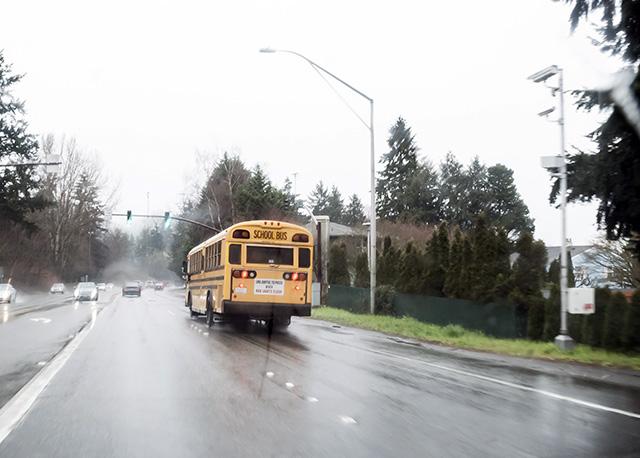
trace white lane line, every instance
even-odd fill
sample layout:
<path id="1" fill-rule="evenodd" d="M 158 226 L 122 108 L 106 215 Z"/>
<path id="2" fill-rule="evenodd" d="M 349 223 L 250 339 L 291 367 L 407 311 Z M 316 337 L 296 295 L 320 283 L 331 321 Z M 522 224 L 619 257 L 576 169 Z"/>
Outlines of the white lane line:
<path id="1" fill-rule="evenodd" d="M 87 324 L 55 357 L 10 400 L 0 410 L 0 445 L 27 413 L 38 397 L 40 395 L 78 347 L 90 331 L 91 327 Z"/>
<path id="2" fill-rule="evenodd" d="M 167 311 L 170 315 L 175 316 L 174 312 L 170 311 L 172 310 L 167 310 Z"/>
<path id="3" fill-rule="evenodd" d="M 274 375 L 274 373 L 270 371 L 269 371 L 265 374 L 268 378 L 272 378 Z"/>
<path id="4" fill-rule="evenodd" d="M 294 384 L 290 382 L 286 382 L 285 385 L 287 389 L 291 389 L 295 387 L 295 385 Z"/>
<path id="5" fill-rule="evenodd" d="M 594 409 L 615 413 L 634 418 L 640 419 L 640 414 L 606 406 L 544 390 L 539 389 L 491 377 L 462 370 L 452 368 L 438 364 L 403 356 L 388 352 L 377 350 L 352 347 L 367 352 L 371 352 L 382 355 L 422 364 L 442 370 L 498 384 L 509 387 L 539 394 L 552 398 L 569 402 Z"/>
<path id="6" fill-rule="evenodd" d="M 48 318 L 40 317 L 36 318 L 30 318 L 31 321 L 37 322 L 41 322 L 45 324 L 47 324 L 51 322 L 52 320 Z"/>
<path id="7" fill-rule="evenodd" d="M 309 402 L 314 403 L 318 402 L 318 399 L 314 397 L 310 396 L 305 398 Z"/>
<path id="8" fill-rule="evenodd" d="M 46 365 L 46 361 L 40 361 L 36 364 L 39 366 L 43 366 Z"/>
<path id="9" fill-rule="evenodd" d="M 343 423 L 348 424 L 356 424 L 357 422 L 356 420 L 351 417 L 347 416 L 339 416 L 340 419 Z"/>

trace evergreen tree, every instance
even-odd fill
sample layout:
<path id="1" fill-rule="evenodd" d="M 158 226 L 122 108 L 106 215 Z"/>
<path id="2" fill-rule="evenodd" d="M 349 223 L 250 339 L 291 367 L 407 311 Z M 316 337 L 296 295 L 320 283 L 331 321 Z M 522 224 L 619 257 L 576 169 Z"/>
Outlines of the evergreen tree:
<path id="1" fill-rule="evenodd" d="M 464 220 L 460 223 L 463 228 L 469 228 L 475 225 L 475 221 L 480 215 L 485 213 L 488 198 L 487 169 L 485 165 L 481 163 L 477 155 L 465 171 L 466 193 L 466 200 L 464 208 L 466 214 Z"/>
<path id="2" fill-rule="evenodd" d="M 415 211 L 415 207 L 410 206 L 405 193 L 411 186 L 419 167 L 417 155 L 418 148 L 413 134 L 403 118 L 399 118 L 391 129 L 388 143 L 390 150 L 381 157 L 382 168 L 377 184 L 377 206 L 380 217 L 392 221 L 397 221 Z"/>
<path id="3" fill-rule="evenodd" d="M 582 341 L 586 344 L 596 347 L 601 346 L 604 327 L 605 317 L 607 314 L 607 309 L 611 300 L 611 293 L 609 289 L 598 288 L 595 292 L 595 304 L 596 310 L 594 314 L 586 315 L 582 325 Z"/>
<path id="4" fill-rule="evenodd" d="M 343 223 L 344 205 L 342 197 L 337 187 L 333 186 L 330 193 L 328 197 L 328 209 L 326 214 L 329 216 L 330 220 L 339 223 Z"/>
<path id="5" fill-rule="evenodd" d="M 328 215 L 330 210 L 329 191 L 324 185 L 321 180 L 315 187 L 312 192 L 308 199 L 313 215 Z"/>
<path id="6" fill-rule="evenodd" d="M 605 312 L 603 333 L 602 338 L 602 346 L 608 349 L 616 349 L 621 347 L 622 343 L 622 338 L 624 326 L 624 321 L 627 304 L 626 298 L 620 293 L 613 294 Z"/>
<path id="7" fill-rule="evenodd" d="M 414 294 L 420 293 L 421 288 L 421 278 L 423 271 L 422 254 L 414 247 L 412 242 L 408 242 L 402 255 L 399 275 L 397 281 L 397 288 L 400 292 Z"/>
<path id="8" fill-rule="evenodd" d="M 463 297 L 461 280 L 463 265 L 463 240 L 461 231 L 456 229 L 450 248 L 449 257 L 449 261 L 444 288 L 444 294 L 448 297 Z"/>
<path id="9" fill-rule="evenodd" d="M 351 282 L 348 267 L 346 248 L 345 243 L 335 244 L 331 245 L 330 252 L 328 272 L 328 279 L 330 284 L 337 285 L 350 286 Z"/>
<path id="10" fill-rule="evenodd" d="M 12 73 L 11 65 L 5 62 L 2 50 L 0 50 L 0 163 L 25 163 L 38 162 L 38 145 L 34 136 L 28 133 L 28 123 L 21 117 L 24 113 L 24 103 L 13 96 L 12 92 L 13 86 L 21 80 L 22 76 Z M 36 227 L 26 219 L 26 214 L 45 207 L 46 200 L 37 193 L 40 187 L 36 167 L 5 167 L 0 170 L 0 224 L 10 222 L 19 223 L 32 230 Z"/>
<path id="11" fill-rule="evenodd" d="M 401 263 L 401 253 L 393 245 L 389 236 L 386 236 L 383 241 L 383 246 L 382 253 L 378 252 L 377 266 L 377 284 L 395 286 L 398 280 Z"/>
<path id="12" fill-rule="evenodd" d="M 511 266 L 510 262 L 511 246 L 506 230 L 502 228 L 498 228 L 495 235 L 495 271 L 496 279 L 493 294 L 494 298 L 506 298 L 511 290 L 510 278 L 511 274 Z"/>
<path id="13" fill-rule="evenodd" d="M 443 296 L 444 294 L 447 273 L 449 269 L 449 246 L 448 231 L 445 224 L 441 224 L 437 230 L 433 233 L 425 252 L 425 279 L 422 290 L 425 294 L 439 296 Z"/>
<path id="14" fill-rule="evenodd" d="M 560 262 L 559 257 L 552 261 L 549 267 L 546 277 L 547 282 L 559 285 L 560 281 Z"/>
<path id="15" fill-rule="evenodd" d="M 480 215 L 470 233 L 472 248 L 472 256 L 469 268 L 471 283 L 471 298 L 475 300 L 484 301 L 491 299 L 494 291 L 497 274 L 497 257 L 495 236 L 493 230 L 488 226 L 485 218 Z"/>
<path id="16" fill-rule="evenodd" d="M 463 166 L 455 157 L 452 153 L 448 153 L 445 159 L 440 165 L 440 194 L 439 198 L 442 210 L 442 218 L 451 225 L 455 225 L 460 226 L 466 219 L 467 178 Z M 465 223 L 463 226 L 468 227 Z"/>
<path id="17" fill-rule="evenodd" d="M 343 223 L 349 226 L 360 226 L 366 221 L 366 217 L 364 211 L 364 207 L 358 196 L 354 193 L 350 198 L 347 206 L 344 212 L 343 219 Z"/>
<path id="18" fill-rule="evenodd" d="M 513 177 L 513 171 L 502 164 L 497 164 L 488 168 L 486 172 L 486 196 L 483 197 L 484 203 L 484 212 L 492 223 L 497 226 L 504 227 L 508 234 L 517 235 L 524 231 L 533 232 L 534 228 L 533 220 L 530 218 L 528 209 L 517 190 Z"/>
<path id="19" fill-rule="evenodd" d="M 275 198 L 275 208 L 279 209 L 283 214 L 288 216 L 297 215 L 300 205 L 296 195 L 292 191 L 292 181 L 287 177 L 282 188 L 274 190 Z"/>
<path id="20" fill-rule="evenodd" d="M 553 284 L 551 288 L 550 295 L 546 302 L 545 313 L 545 322 L 544 327 L 543 340 L 548 341 L 552 341 L 559 334 L 560 328 L 560 290 L 558 284 Z"/>
<path id="21" fill-rule="evenodd" d="M 429 163 L 425 162 L 419 164 L 408 182 L 408 186 L 404 191 L 402 197 L 405 202 L 404 209 L 399 216 L 398 220 L 414 223 L 419 223 L 434 224 L 441 221 L 441 207 L 439 193 L 439 181 L 437 173 Z"/>
<path id="22" fill-rule="evenodd" d="M 459 288 L 455 297 L 466 299 L 470 299 L 472 296 L 472 278 L 471 274 L 472 272 L 471 265 L 473 257 L 473 252 L 472 245 L 468 237 L 464 237 L 462 244 L 461 269 L 460 268 Z"/>
<path id="23" fill-rule="evenodd" d="M 545 300 L 540 296 L 530 296 L 526 299 L 528 308 L 527 331 L 527 335 L 529 339 L 536 340 L 542 339 L 543 335 L 545 320 Z"/>
<path id="24" fill-rule="evenodd" d="M 364 288 L 368 288 L 370 285 L 370 273 L 368 265 L 368 259 L 367 254 L 363 252 L 357 255 L 355 262 L 355 275 L 354 286 Z"/>
<path id="25" fill-rule="evenodd" d="M 576 286 L 575 285 L 575 276 L 572 258 L 570 251 L 568 251 L 567 256 L 567 286 L 571 288 Z"/>
<path id="26" fill-rule="evenodd" d="M 600 46 L 603 51 L 620 57 L 636 71 L 632 81 L 613 85 L 609 91 L 583 91 L 577 107 L 589 111 L 595 108 L 600 110 L 609 109 L 608 119 L 589 136 L 597 143 L 597 152 L 593 154 L 580 153 L 569 156 L 567 167 L 569 192 L 568 199 L 576 201 L 598 201 L 599 206 L 596 218 L 599 226 L 605 228 L 608 239 L 629 238 L 640 232 L 640 148 L 640 138 L 632 112 L 638 108 L 636 102 L 640 97 L 640 74 L 637 70 L 640 62 L 640 35 L 638 24 L 640 13 L 640 2 L 607 0 L 569 0 L 574 6 L 571 13 L 572 30 L 582 21 L 590 21 L 599 17 L 601 22 L 595 26 L 603 41 Z M 555 180 L 551 200 L 557 199 L 559 188 L 559 180 Z M 634 240 L 636 257 L 640 259 L 640 238 Z"/>
<path id="27" fill-rule="evenodd" d="M 628 305 L 625 317 L 622 342 L 627 350 L 636 350 L 640 345 L 640 290 L 636 290 L 631 299 L 631 303 Z"/>
<path id="28" fill-rule="evenodd" d="M 236 211 L 244 219 L 254 220 L 255 219 L 262 219 L 268 216 L 268 212 L 276 206 L 277 202 L 277 198 L 276 191 L 273 187 L 270 180 L 258 164 L 251 172 L 248 180 L 239 186 L 236 202 Z"/>
<path id="29" fill-rule="evenodd" d="M 542 241 L 534 241 L 533 236 L 529 233 L 523 233 L 519 238 L 516 244 L 516 251 L 519 255 L 514 264 L 512 273 L 513 287 L 526 296 L 540 296 L 545 274 L 546 256 L 546 249 Z"/>

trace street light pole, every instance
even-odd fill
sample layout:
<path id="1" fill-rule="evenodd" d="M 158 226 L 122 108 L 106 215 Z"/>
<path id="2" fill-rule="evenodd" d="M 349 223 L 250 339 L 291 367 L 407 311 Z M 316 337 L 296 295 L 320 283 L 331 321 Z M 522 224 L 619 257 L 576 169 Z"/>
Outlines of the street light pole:
<path id="1" fill-rule="evenodd" d="M 561 214 L 562 222 L 561 226 L 562 238 L 561 242 L 560 277 L 561 301 L 561 326 L 559 335 L 554 339 L 557 346 L 563 349 L 571 349 L 574 345 L 573 339 L 568 335 L 567 314 L 568 304 L 567 241 L 566 227 L 567 223 L 566 211 L 567 191 L 567 178 L 566 157 L 565 134 L 564 99 L 563 69 L 558 69 L 559 85 L 559 118 L 558 122 L 560 127 L 560 155 L 562 159 L 561 163 L 560 176 Z"/>
<path id="2" fill-rule="evenodd" d="M 370 296 L 370 310 L 373 315 L 375 311 L 376 266 L 376 244 L 377 236 L 376 213 L 376 188 L 375 165 L 374 132 L 374 103 L 373 99 L 349 84 L 337 76 L 300 53 L 289 50 L 280 50 L 269 48 L 261 48 L 260 53 L 274 53 L 278 52 L 291 54 L 300 57 L 308 63 L 315 69 L 323 72 L 364 98 L 369 102 L 370 108 L 370 118 L 368 126 L 363 120 L 363 122 L 370 132 L 370 195 L 370 202 L 371 204 L 370 215 L 371 232 L 369 244 Z"/>
<path id="3" fill-rule="evenodd" d="M 528 78 L 536 83 L 543 83 L 552 76 L 558 75 L 558 88 L 552 88 L 553 93 L 559 91 L 559 117 L 557 121 L 560 127 L 560 154 L 556 158 L 543 158 L 543 163 L 549 159 L 548 165 L 559 168 L 560 190 L 561 225 L 560 283 L 561 315 L 560 333 L 554 339 L 556 346 L 563 350 L 570 350 L 574 348 L 575 344 L 574 340 L 569 336 L 567 320 L 568 301 L 567 248 L 567 219 L 566 215 L 567 193 L 567 178 L 565 132 L 564 95 L 563 69 L 554 65 L 537 72 Z M 545 117 L 555 110 L 549 109 L 538 114 Z"/>

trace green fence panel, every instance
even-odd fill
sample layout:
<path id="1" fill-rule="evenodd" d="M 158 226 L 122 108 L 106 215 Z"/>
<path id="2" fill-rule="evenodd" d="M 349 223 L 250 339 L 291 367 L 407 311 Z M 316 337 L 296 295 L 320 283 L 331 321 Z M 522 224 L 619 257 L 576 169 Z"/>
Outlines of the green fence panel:
<path id="1" fill-rule="evenodd" d="M 330 285 L 328 291 L 328 296 L 326 301 L 326 305 L 346 310 L 355 313 L 367 313 L 369 310 L 369 297 L 370 293 L 368 288 L 361 288 L 338 285 Z"/>
<path id="2" fill-rule="evenodd" d="M 466 300 L 398 293 L 394 299 L 394 307 L 397 314 L 410 316 L 420 321 L 441 325 L 456 324 L 468 329 L 478 330 L 490 335 L 498 337 L 513 338 L 518 336 L 515 310 L 515 306 L 508 304 L 489 303 L 485 304 Z"/>
<path id="3" fill-rule="evenodd" d="M 440 325 L 455 324 L 470 329 L 481 331 L 492 336 L 508 338 L 521 337 L 523 326 L 519 323 L 515 305 L 504 303 L 492 303 L 484 304 L 466 300 L 399 293 L 394 296 L 393 306 L 396 314 L 402 316 L 409 316 L 421 321 Z M 369 289 L 335 285 L 331 285 L 328 290 L 327 305 L 356 313 L 369 313 Z"/>

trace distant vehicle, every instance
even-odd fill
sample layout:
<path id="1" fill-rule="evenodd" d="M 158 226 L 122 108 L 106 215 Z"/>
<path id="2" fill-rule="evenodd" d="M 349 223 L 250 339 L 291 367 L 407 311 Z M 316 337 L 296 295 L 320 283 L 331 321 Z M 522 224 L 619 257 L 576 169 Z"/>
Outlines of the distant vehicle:
<path id="1" fill-rule="evenodd" d="M 123 297 L 128 296 L 135 296 L 140 297 L 141 295 L 141 288 L 142 290 L 140 283 L 142 282 L 135 281 L 133 282 L 126 282 L 122 289 L 122 295 Z"/>
<path id="2" fill-rule="evenodd" d="M 96 285 L 99 291 L 105 291 L 106 289 L 106 284 L 104 283 L 97 283 L 97 285 Z"/>
<path id="3" fill-rule="evenodd" d="M 155 290 L 163 290 L 165 285 L 164 284 L 163 282 L 155 282 L 154 287 Z"/>
<path id="4" fill-rule="evenodd" d="M 155 282 L 152 280 L 147 280 L 144 286 L 146 288 L 154 288 L 155 286 Z"/>
<path id="5" fill-rule="evenodd" d="M 13 303 L 16 301 L 17 293 L 16 289 L 10 284 L 6 283 L 0 285 L 0 303 Z"/>
<path id="6" fill-rule="evenodd" d="M 98 301 L 98 288 L 94 282 L 82 282 L 77 285 L 74 291 L 74 299 L 78 301 L 86 301 L 84 300 L 93 301 Z"/>
<path id="7" fill-rule="evenodd" d="M 51 286 L 50 291 L 50 293 L 53 294 L 64 294 L 65 290 L 65 285 L 62 283 L 55 283 Z"/>
<path id="8" fill-rule="evenodd" d="M 107 289 L 112 289 L 114 286 L 114 284 L 112 283 L 107 283 L 106 286 Z"/>
<path id="9" fill-rule="evenodd" d="M 313 240 L 310 232 L 303 227 L 285 222 L 259 220 L 236 224 L 205 241 L 192 249 L 183 265 L 187 287 L 184 305 L 189 308 L 192 316 L 204 314 L 209 327 L 214 323 L 214 315 L 231 318 L 260 320 L 265 322 L 269 328 L 289 326 L 292 316 L 311 316 L 311 285 Z"/>

